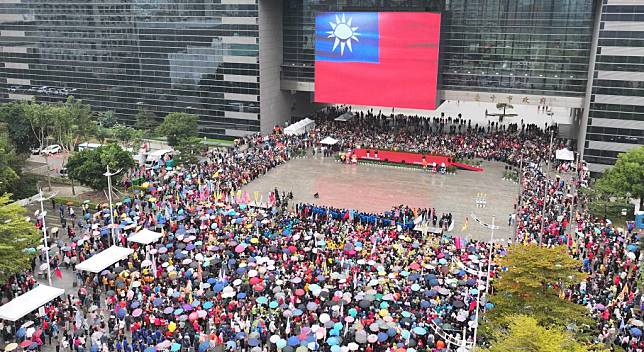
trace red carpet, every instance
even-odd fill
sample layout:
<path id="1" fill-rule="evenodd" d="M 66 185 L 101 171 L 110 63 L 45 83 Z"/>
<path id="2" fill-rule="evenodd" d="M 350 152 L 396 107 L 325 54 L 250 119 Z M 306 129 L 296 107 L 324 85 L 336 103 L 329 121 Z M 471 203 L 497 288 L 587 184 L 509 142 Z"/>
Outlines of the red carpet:
<path id="1" fill-rule="evenodd" d="M 443 163 L 447 166 L 451 165 L 457 168 L 472 171 L 483 171 L 482 168 L 461 163 L 453 162 L 450 157 L 416 153 L 377 150 L 360 148 L 358 149 L 354 149 L 353 152 L 359 160 L 364 160 L 379 161 L 392 163 L 420 165 L 421 166 L 431 164 L 434 162 L 439 166 Z"/>

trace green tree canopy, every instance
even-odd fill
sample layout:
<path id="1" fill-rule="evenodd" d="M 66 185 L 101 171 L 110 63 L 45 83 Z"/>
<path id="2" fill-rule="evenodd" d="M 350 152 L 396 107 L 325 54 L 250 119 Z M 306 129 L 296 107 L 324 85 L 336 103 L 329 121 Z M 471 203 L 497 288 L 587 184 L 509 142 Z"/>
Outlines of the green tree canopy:
<path id="1" fill-rule="evenodd" d="M 193 164 L 198 162 L 198 157 L 202 154 L 200 153 L 204 150 L 204 146 L 200 138 L 196 137 L 189 137 L 179 141 L 175 148 L 179 152 L 177 156 L 179 162 L 186 164 Z"/>
<path id="2" fill-rule="evenodd" d="M 496 306 L 485 314 L 484 333 L 498 329 L 508 325 L 507 317 L 519 314 L 527 314 L 535 318 L 540 326 L 568 326 L 580 332 L 588 331 L 593 324 L 585 307 L 573 303 L 560 297 L 560 293 L 566 288 L 579 283 L 585 278 L 585 274 L 579 271 L 580 262 L 570 257 L 565 247 L 561 246 L 549 248 L 533 244 L 529 245 L 516 244 L 509 247 L 507 256 L 499 260 L 499 265 L 507 268 L 493 284 L 495 292 L 490 299 Z"/>
<path id="3" fill-rule="evenodd" d="M 157 126 L 156 117 L 154 113 L 141 108 L 140 108 L 136 115 L 136 121 L 135 128 L 144 132 L 146 135 L 153 131 Z"/>
<path id="4" fill-rule="evenodd" d="M 575 341 L 572 335 L 562 330 L 554 328 L 546 328 L 538 325 L 537 320 L 531 317 L 523 315 L 514 315 L 507 318 L 509 328 L 497 331 L 494 335 L 494 341 L 489 348 L 483 351 L 490 352 L 512 352 L 521 351 L 544 352 L 585 352 L 590 350 L 587 347 Z"/>
<path id="5" fill-rule="evenodd" d="M 606 170 L 597 182 L 596 185 L 599 190 L 611 194 L 624 196 L 629 193 L 632 197 L 640 199 L 640 204 L 644 207 L 644 146 L 640 146 L 628 152 L 619 154 L 618 158 L 614 166 Z"/>
<path id="6" fill-rule="evenodd" d="M 161 135 L 166 136 L 168 144 L 171 146 L 175 146 L 181 140 L 190 137 L 196 137 L 198 134 L 198 119 L 196 115 L 180 112 L 174 112 L 167 115 L 162 123 L 157 130 Z"/>
<path id="7" fill-rule="evenodd" d="M 137 148 L 140 146 L 143 135 L 143 131 L 130 127 L 119 124 L 117 124 L 110 129 L 112 136 L 116 139 L 122 144 L 132 148 Z"/>
<path id="8" fill-rule="evenodd" d="M 6 124 L 7 135 L 16 152 L 20 154 L 26 154 L 30 153 L 30 149 L 38 145 L 36 141 L 24 108 L 24 102 L 16 102 L 0 105 L 0 122 Z"/>
<path id="9" fill-rule="evenodd" d="M 104 111 L 99 113 L 97 117 L 97 124 L 101 127 L 107 128 L 111 128 L 115 126 L 118 122 L 115 115 L 114 111 L 108 110 L 109 111 Z"/>
<path id="10" fill-rule="evenodd" d="M 22 165 L 22 159 L 17 156 L 7 137 L 8 133 L 0 131 L 0 195 L 13 191 L 15 186 L 19 180 L 19 172 Z"/>
<path id="11" fill-rule="evenodd" d="M 31 222 L 26 220 L 27 211 L 24 208 L 14 203 L 10 199 L 10 194 L 0 195 L 0 282 L 4 282 L 13 275 L 26 270 L 30 268 L 33 254 L 29 254 L 25 249 L 37 246 L 40 238 L 38 231 Z"/>
<path id="12" fill-rule="evenodd" d="M 116 144 L 111 144 L 91 150 L 87 149 L 83 150 L 72 155 L 67 164 L 69 177 L 80 182 L 80 183 L 96 189 L 103 189 L 107 188 L 107 177 L 102 174 L 106 172 L 106 168 L 108 163 L 112 172 L 120 169 L 127 170 L 131 168 L 135 165 L 133 158 L 129 153 Z"/>

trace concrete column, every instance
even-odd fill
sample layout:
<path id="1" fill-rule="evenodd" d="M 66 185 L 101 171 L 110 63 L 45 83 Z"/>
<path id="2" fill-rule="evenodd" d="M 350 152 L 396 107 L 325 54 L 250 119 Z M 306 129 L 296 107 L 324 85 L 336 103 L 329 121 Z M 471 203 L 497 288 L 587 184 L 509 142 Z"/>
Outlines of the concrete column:
<path id="1" fill-rule="evenodd" d="M 284 126 L 284 122 L 290 120 L 291 111 L 291 97 L 289 92 L 281 90 L 280 83 L 281 66 L 283 59 L 282 6 L 282 0 L 258 0 L 259 10 L 259 66 L 260 72 L 259 76 L 260 88 L 260 125 L 262 133 L 269 133 L 275 125 Z"/>

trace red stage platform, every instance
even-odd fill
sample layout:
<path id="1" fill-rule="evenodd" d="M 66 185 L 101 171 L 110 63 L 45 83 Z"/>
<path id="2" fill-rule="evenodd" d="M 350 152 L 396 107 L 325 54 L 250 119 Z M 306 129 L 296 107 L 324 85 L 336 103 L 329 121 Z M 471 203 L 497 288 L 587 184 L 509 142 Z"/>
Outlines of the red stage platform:
<path id="1" fill-rule="evenodd" d="M 450 157 L 426 154 L 381 150 L 358 148 L 359 149 L 354 149 L 352 153 L 360 160 L 367 160 L 403 164 L 409 164 L 423 166 L 431 165 L 434 161 L 439 168 L 443 163 L 446 166 L 453 166 L 457 168 L 473 171 L 483 171 L 482 168 L 452 161 Z"/>

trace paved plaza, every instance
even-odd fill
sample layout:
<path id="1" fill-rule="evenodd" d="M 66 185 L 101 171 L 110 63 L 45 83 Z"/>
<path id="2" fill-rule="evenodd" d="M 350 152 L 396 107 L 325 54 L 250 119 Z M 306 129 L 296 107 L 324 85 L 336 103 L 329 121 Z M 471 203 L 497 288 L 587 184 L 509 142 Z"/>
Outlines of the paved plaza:
<path id="1" fill-rule="evenodd" d="M 518 190 L 518 184 L 503 180 L 504 163 L 487 162 L 483 164 L 485 172 L 459 171 L 454 175 L 433 174 L 421 170 L 398 167 L 360 164 L 356 165 L 348 165 L 339 163 L 330 158 L 308 157 L 293 160 L 272 170 L 244 188 L 250 192 L 258 191 L 265 194 L 277 187 L 280 192 L 294 192 L 294 202 L 314 203 L 342 208 L 350 208 L 370 212 L 381 212 L 401 204 L 417 207 L 434 207 L 438 213 L 450 212 L 454 215 L 455 226 L 451 234 L 477 239 L 489 240 L 490 233 L 474 220 L 470 214 L 474 214 L 484 222 L 491 223 L 492 216 L 496 216 L 496 222 L 500 228 L 494 238 L 507 239 L 511 237 L 514 227 L 508 227 L 508 217 L 512 213 Z M 478 194 L 484 194 L 488 205 L 483 208 L 476 206 L 475 199 Z M 316 192 L 320 195 L 319 200 L 312 197 Z M 463 229 L 467 217 L 469 219 L 467 228 Z"/>

